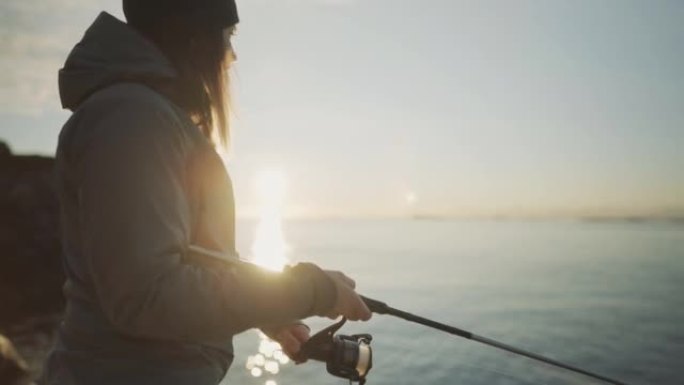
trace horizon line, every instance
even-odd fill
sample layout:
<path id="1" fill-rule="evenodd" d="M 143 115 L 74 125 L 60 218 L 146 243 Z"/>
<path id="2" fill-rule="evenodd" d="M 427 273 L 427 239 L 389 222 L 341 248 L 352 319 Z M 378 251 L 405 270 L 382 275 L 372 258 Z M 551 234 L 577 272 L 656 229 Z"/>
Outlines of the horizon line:
<path id="1" fill-rule="evenodd" d="M 547 214 L 534 215 L 512 214 L 488 215 L 484 214 L 478 215 L 459 215 L 455 214 L 431 215 L 343 215 L 285 215 L 282 219 L 286 221 L 353 220 L 400 220 L 423 221 L 519 221 L 572 221 L 595 222 L 665 222 L 684 223 L 684 213 L 670 215 L 654 213 L 652 214 L 630 215 L 595 215 L 591 214 L 583 215 L 569 215 Z M 237 215 L 236 220 L 258 220 L 261 218 L 257 215 Z"/>

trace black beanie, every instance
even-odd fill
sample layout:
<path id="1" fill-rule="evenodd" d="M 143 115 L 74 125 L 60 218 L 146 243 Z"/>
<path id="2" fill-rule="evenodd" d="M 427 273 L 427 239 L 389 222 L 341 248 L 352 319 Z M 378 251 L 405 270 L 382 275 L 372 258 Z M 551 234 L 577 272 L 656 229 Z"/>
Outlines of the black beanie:
<path id="1" fill-rule="evenodd" d="M 186 14 L 205 18 L 207 22 L 218 26 L 224 28 L 237 24 L 239 20 L 237 12 L 237 8 L 234 0 L 123 0 L 123 9 L 127 22 L 131 25 L 137 27 L 143 27 L 154 23 L 167 16 Z"/>

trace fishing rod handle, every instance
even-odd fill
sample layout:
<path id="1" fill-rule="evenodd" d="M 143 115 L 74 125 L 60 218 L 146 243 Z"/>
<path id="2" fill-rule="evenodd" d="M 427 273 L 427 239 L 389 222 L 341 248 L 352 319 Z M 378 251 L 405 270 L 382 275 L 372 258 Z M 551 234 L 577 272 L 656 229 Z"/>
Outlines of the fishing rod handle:
<path id="1" fill-rule="evenodd" d="M 387 314 L 389 307 L 386 303 L 373 299 L 361 295 L 360 297 L 364 302 L 371 312 L 379 314 Z"/>

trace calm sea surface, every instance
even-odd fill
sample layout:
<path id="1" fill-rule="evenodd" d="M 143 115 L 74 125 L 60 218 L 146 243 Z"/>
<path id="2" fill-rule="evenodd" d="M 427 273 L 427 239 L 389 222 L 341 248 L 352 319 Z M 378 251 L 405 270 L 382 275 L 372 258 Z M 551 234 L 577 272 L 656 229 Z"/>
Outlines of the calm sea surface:
<path id="1" fill-rule="evenodd" d="M 311 261 L 327 268 L 342 270 L 355 279 L 360 292 L 397 307 L 592 370 L 634 384 L 684 384 L 684 225 L 671 223 L 462 221 L 375 220 L 371 221 L 292 221 L 284 224 L 285 236 L 291 248 L 290 258 L 295 261 Z M 379 384 L 591 384 L 596 382 L 437 331 L 378 314 L 370 322 L 345 325 L 344 334 L 367 332 L 373 335 L 374 366 L 369 376 L 368 385 Z M 343 380 L 328 375 L 323 364 L 281 365 L 276 376 L 266 372 L 255 378 L 246 368 L 247 357 L 257 353 L 259 337 L 252 330 L 236 338 L 236 359 L 223 384 L 293 385 L 298 384 L 346 384 Z M 239 223 L 239 247 L 246 255 L 253 237 L 253 222 Z M 324 319 L 310 319 L 314 332 L 332 322 Z"/>

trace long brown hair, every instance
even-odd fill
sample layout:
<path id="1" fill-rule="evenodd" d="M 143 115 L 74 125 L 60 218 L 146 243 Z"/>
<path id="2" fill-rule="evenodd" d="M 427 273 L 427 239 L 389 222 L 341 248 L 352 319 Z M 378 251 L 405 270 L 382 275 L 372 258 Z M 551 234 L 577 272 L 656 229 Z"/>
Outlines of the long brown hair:
<path id="1" fill-rule="evenodd" d="M 228 71 L 233 57 L 232 53 L 227 51 L 223 35 L 224 28 L 208 23 L 206 19 L 184 15 L 166 17 L 162 20 L 151 25 L 137 28 L 141 33 L 154 42 L 173 64 L 179 74 L 171 90 L 171 98 L 191 116 L 205 136 L 217 146 L 228 146 L 230 138 L 229 119 L 229 78 Z"/>

